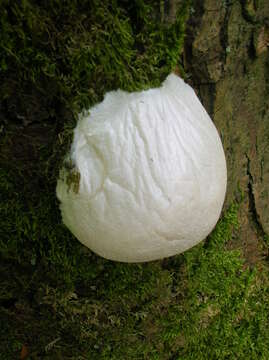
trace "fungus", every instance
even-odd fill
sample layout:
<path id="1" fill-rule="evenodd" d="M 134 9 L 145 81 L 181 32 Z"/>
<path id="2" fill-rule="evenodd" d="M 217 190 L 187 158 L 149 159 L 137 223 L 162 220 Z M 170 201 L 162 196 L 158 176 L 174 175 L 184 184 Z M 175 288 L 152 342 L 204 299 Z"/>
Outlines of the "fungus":
<path id="1" fill-rule="evenodd" d="M 119 90 L 106 93 L 104 100 L 79 116 L 69 157 L 72 166 L 61 170 L 56 190 L 60 205 L 63 221 L 79 241 L 96 253 L 108 259 L 126 262 L 141 262 L 164 258 L 183 252 L 203 240 L 213 229 L 219 218 L 225 197 L 227 176 L 225 156 L 219 135 L 213 123 L 191 87 L 175 74 L 170 74 L 161 87 L 139 92 L 129 93 Z M 76 179 L 75 187 L 70 185 L 70 179 Z"/>

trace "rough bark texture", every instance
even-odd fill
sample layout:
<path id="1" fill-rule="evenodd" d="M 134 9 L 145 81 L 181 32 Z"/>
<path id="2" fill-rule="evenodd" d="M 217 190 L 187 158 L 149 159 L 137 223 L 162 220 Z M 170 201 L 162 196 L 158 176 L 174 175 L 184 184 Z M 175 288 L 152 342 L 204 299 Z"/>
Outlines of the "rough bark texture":
<path id="1" fill-rule="evenodd" d="M 251 242 L 255 249 L 257 238 L 269 233 L 269 213 L 268 209 L 269 197 L 269 70 L 269 1 L 225 1 L 205 0 L 195 5 L 189 23 L 185 51 L 185 68 L 191 75 L 191 81 L 221 134 L 227 159 L 228 173 L 228 184 L 226 206 L 239 197 L 245 194 L 241 213 L 242 231 L 241 241 Z"/>

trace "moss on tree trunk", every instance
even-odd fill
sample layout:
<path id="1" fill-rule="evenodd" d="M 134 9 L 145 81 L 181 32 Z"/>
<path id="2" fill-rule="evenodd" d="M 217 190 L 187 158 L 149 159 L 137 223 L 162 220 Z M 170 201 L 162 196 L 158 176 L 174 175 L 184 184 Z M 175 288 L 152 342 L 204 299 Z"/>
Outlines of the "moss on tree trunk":
<path id="1" fill-rule="evenodd" d="M 44 359 L 186 359 L 269 359 L 268 315 L 269 309 L 269 282 L 268 265 L 264 260 L 268 249 L 261 240 L 268 231 L 268 168 L 269 164 L 268 87 L 268 29 L 269 7 L 266 0 L 219 1 L 207 0 L 190 2 L 185 0 L 165 1 L 142 0 L 130 1 L 49 0 L 44 2 L 3 0 L 0 4 L 0 97 L 0 195 L 0 359 L 9 360 L 17 358 Z M 229 179 L 225 213 L 211 236 L 188 252 L 164 260 L 146 264 L 121 264 L 102 259 L 83 247 L 62 225 L 55 194 L 55 186 L 60 164 L 70 144 L 78 112 L 102 99 L 105 92 L 120 87 L 130 91 L 157 85 L 177 65 L 182 65 L 182 50 L 185 20 L 190 13 L 184 58 L 187 81 L 192 83 L 221 133 L 227 157 Z M 243 255 L 234 248 L 242 248 Z"/>

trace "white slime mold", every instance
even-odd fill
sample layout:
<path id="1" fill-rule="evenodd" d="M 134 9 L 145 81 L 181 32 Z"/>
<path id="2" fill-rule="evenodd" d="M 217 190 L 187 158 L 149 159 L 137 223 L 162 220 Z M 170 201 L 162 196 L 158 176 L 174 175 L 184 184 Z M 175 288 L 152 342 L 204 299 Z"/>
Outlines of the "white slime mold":
<path id="1" fill-rule="evenodd" d="M 128 93 L 120 90 L 107 93 L 103 101 L 81 115 L 74 133 L 74 139 L 69 156 L 76 170 L 80 175 L 77 192 L 67 184 L 67 170 L 62 169 L 57 186 L 57 196 L 60 201 L 63 221 L 79 241 L 96 253 L 108 259 L 126 262 L 143 262 L 167 257 L 183 252 L 203 240 L 213 229 L 220 215 L 226 191 L 227 173 L 224 152 L 217 130 L 191 87 L 176 75 L 170 74 L 161 87 L 140 92 Z"/>

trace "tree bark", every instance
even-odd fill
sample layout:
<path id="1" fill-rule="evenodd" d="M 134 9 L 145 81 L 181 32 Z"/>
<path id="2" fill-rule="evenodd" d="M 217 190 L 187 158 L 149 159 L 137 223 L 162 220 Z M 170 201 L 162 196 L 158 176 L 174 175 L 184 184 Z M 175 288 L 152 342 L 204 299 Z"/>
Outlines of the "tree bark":
<path id="1" fill-rule="evenodd" d="M 269 92 L 269 1 L 256 1 L 252 0 L 238 1 L 225 1 L 205 0 L 192 7 L 192 15 L 189 21 L 184 53 L 185 69 L 190 75 L 190 80 L 207 110 L 212 118 L 221 135 L 226 155 L 228 171 L 228 184 L 225 208 L 243 195 L 243 201 L 240 213 L 241 233 L 239 241 L 250 262 L 255 262 L 255 257 L 262 256 L 258 239 L 269 233 Z"/>

